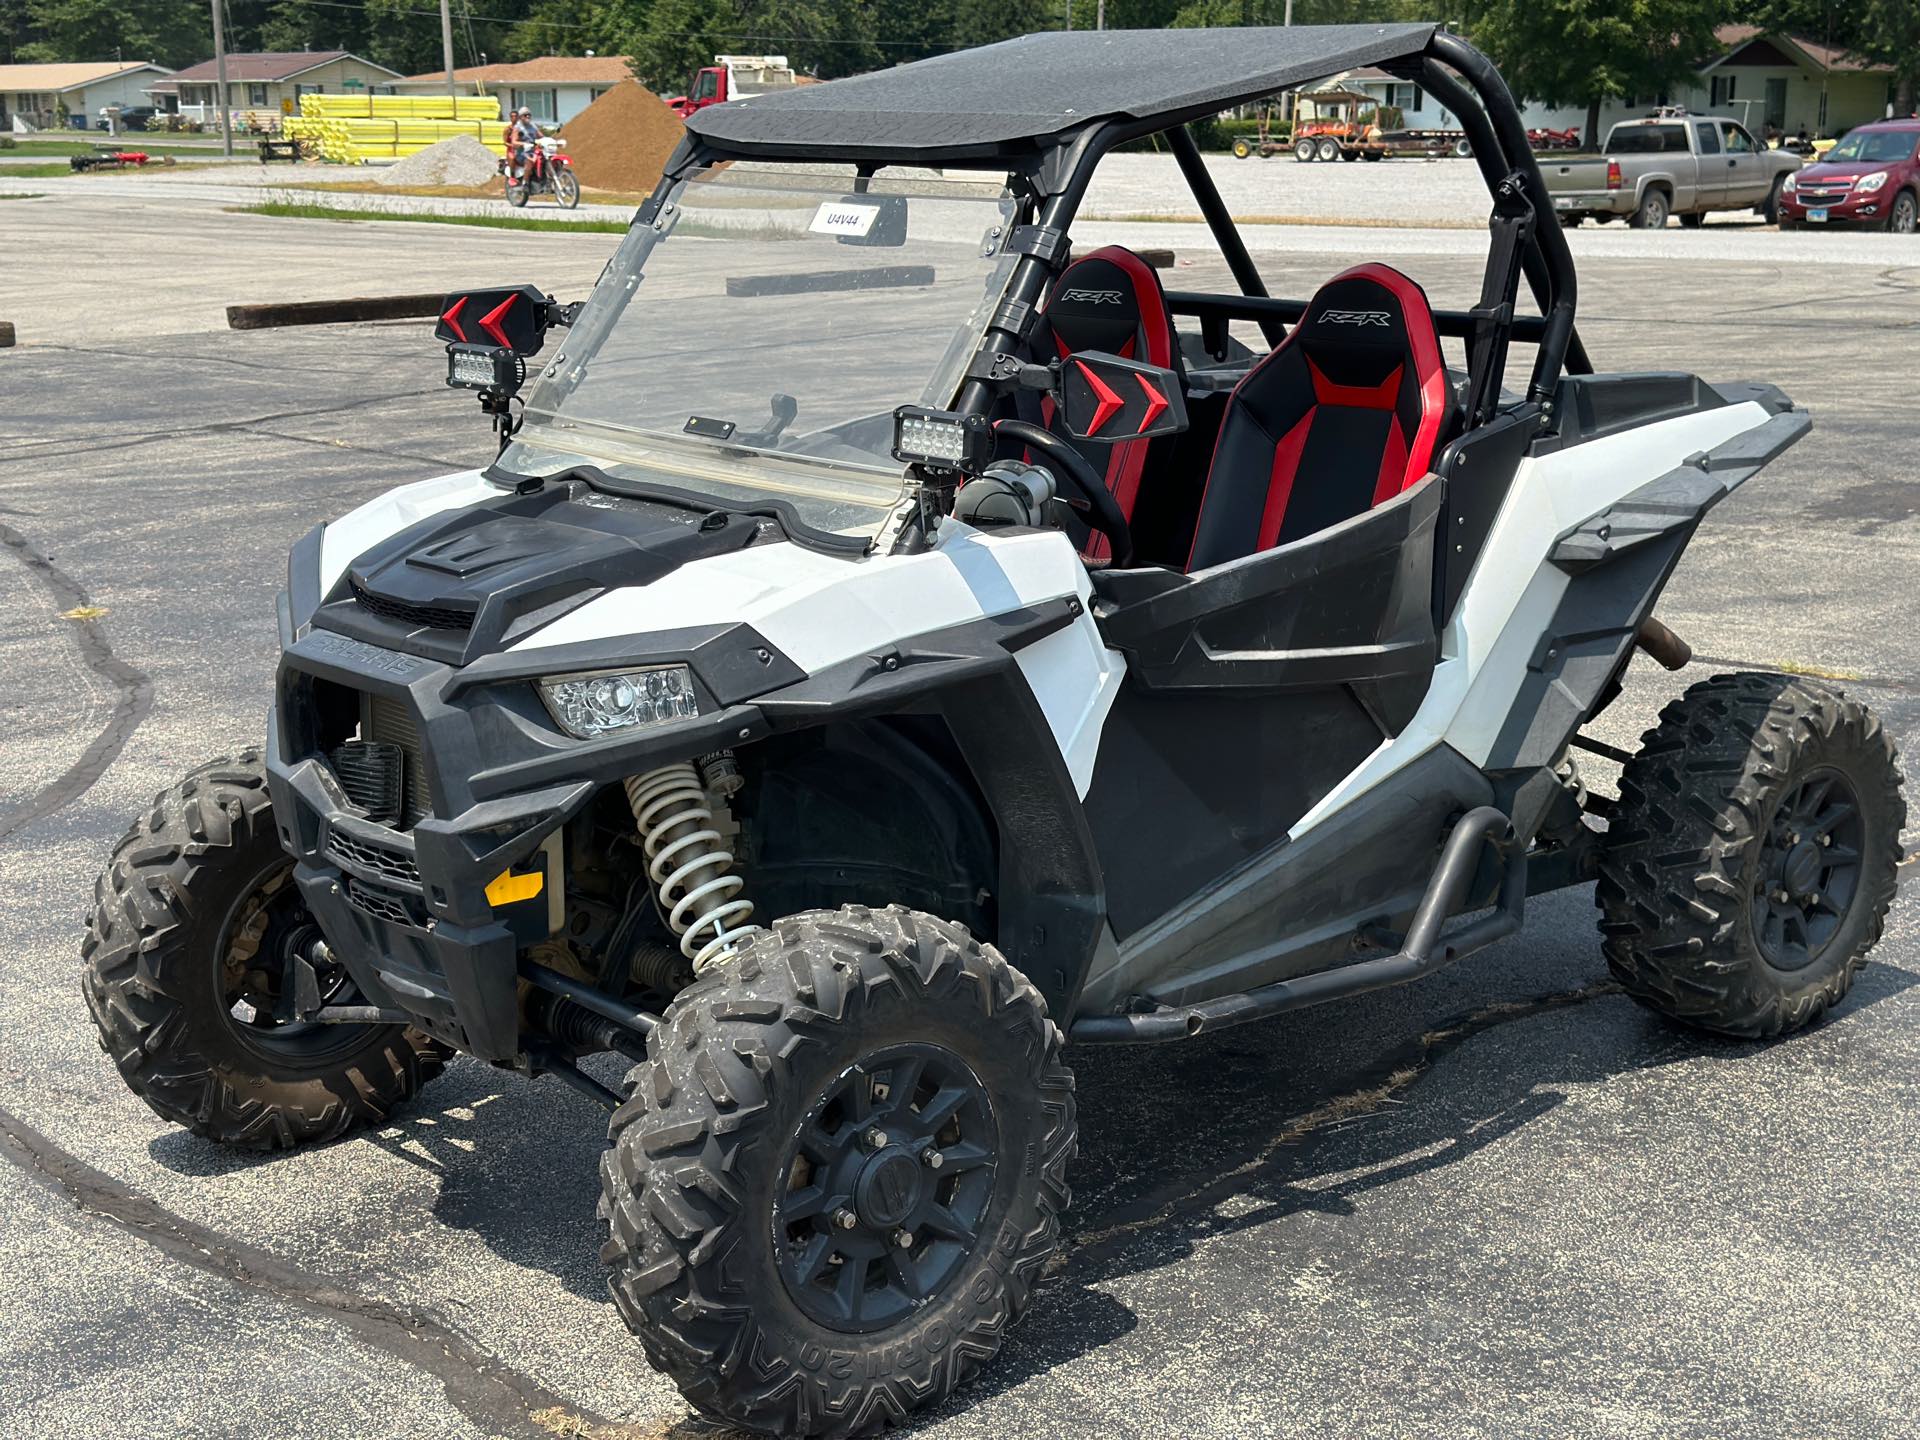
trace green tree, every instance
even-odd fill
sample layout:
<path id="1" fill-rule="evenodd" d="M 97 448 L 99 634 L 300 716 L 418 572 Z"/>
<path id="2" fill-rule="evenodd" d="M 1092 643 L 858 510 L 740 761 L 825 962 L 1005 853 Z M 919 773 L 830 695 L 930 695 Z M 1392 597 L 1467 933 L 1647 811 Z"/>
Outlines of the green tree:
<path id="1" fill-rule="evenodd" d="M 1894 112 L 1899 116 L 1914 114 L 1916 89 L 1920 82 L 1920 0 L 1854 0 L 1859 30 L 1848 46 L 1855 54 L 1893 67 L 1895 79 Z"/>
<path id="2" fill-rule="evenodd" d="M 1584 104 L 1587 109 L 1585 144 L 1597 147 L 1600 106 L 1606 99 L 1663 90 L 1685 82 L 1703 56 L 1715 53 L 1714 28 L 1725 17 L 1724 0 L 1619 0 L 1603 5 L 1587 0 L 1488 0 L 1471 30 L 1475 43 L 1492 57 L 1516 94 L 1552 105 Z"/>
<path id="3" fill-rule="evenodd" d="M 589 50 L 602 55 L 621 53 L 623 41 L 641 26 L 647 14 L 647 0 L 544 0 L 534 5 L 525 22 L 512 28 L 502 41 L 501 57 L 511 60 L 524 60 L 546 55 L 579 55 Z M 483 9 L 491 10 L 491 0 Z"/>
<path id="4" fill-rule="evenodd" d="M 683 93 L 693 72 L 710 63 L 712 55 L 728 51 L 728 35 L 740 29 L 737 8 L 730 0 L 653 0 L 639 25 L 630 32 L 621 47 L 630 57 L 631 68 L 638 79 L 661 95 Z"/>
<path id="5" fill-rule="evenodd" d="M 151 60 L 174 69 L 195 62 L 210 52 L 210 18 L 207 12 L 176 0 L 28 0 L 24 13 L 28 30 L 36 37 L 17 47 L 21 61 L 113 60 Z"/>

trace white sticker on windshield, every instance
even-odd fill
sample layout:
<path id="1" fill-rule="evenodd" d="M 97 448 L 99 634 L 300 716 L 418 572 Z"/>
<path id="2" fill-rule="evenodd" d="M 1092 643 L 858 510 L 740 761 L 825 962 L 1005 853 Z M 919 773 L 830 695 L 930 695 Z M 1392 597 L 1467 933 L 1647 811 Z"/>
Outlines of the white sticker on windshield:
<path id="1" fill-rule="evenodd" d="M 813 233 L 862 237 L 867 235 L 880 211 L 879 206 L 830 201 L 820 206 L 809 228 Z"/>

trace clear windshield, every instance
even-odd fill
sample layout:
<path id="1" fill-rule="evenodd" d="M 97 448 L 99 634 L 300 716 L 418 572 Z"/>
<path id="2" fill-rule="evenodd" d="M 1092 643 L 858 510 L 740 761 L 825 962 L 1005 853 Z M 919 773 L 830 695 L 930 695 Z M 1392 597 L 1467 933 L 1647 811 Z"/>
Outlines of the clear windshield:
<path id="1" fill-rule="evenodd" d="M 1891 163 L 1904 160 L 1912 153 L 1920 137 L 1910 131 L 1853 131 L 1833 147 L 1823 159 L 1828 162 Z"/>
<path id="2" fill-rule="evenodd" d="M 527 393 L 524 427 L 501 464 L 514 473 L 547 474 L 583 460 L 613 473 L 699 490 L 729 504 L 774 497 L 789 502 L 815 528 L 849 534 L 874 534 L 905 492 L 904 468 L 891 457 L 892 411 L 902 404 L 950 406 L 1014 259 L 1002 247 L 1014 209 L 1001 183 L 953 182 L 926 172 L 884 171 L 858 194 L 852 168 L 735 163 L 682 184 L 654 227 L 637 227 L 624 239 L 581 316 Z"/>

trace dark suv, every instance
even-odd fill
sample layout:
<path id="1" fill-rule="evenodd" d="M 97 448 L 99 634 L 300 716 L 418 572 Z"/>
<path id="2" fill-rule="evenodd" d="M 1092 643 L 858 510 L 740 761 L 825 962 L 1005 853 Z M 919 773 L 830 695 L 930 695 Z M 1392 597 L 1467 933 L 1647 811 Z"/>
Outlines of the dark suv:
<path id="1" fill-rule="evenodd" d="M 1869 225 L 1899 233 L 1913 233 L 1920 222 L 1920 119 L 1913 118 L 1870 123 L 1850 131 L 1822 160 L 1787 177 L 1780 201 L 1780 223 L 1783 229 L 1806 223 Z"/>

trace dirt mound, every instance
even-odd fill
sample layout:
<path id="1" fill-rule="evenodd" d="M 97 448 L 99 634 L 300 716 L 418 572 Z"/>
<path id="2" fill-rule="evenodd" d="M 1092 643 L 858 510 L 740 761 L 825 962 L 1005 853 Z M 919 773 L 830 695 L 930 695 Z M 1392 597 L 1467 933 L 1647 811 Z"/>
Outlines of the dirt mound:
<path id="1" fill-rule="evenodd" d="M 668 157 L 684 135 L 684 123 L 665 103 L 635 80 L 617 84 L 564 125 L 561 133 L 581 185 L 606 190 L 640 193 L 649 192 L 658 181 Z"/>
<path id="2" fill-rule="evenodd" d="M 461 134 L 436 143 L 383 169 L 374 177 L 380 184 L 390 186 L 429 186 L 440 185 L 478 187 L 488 185 L 497 178 L 497 158 L 477 138 Z"/>

